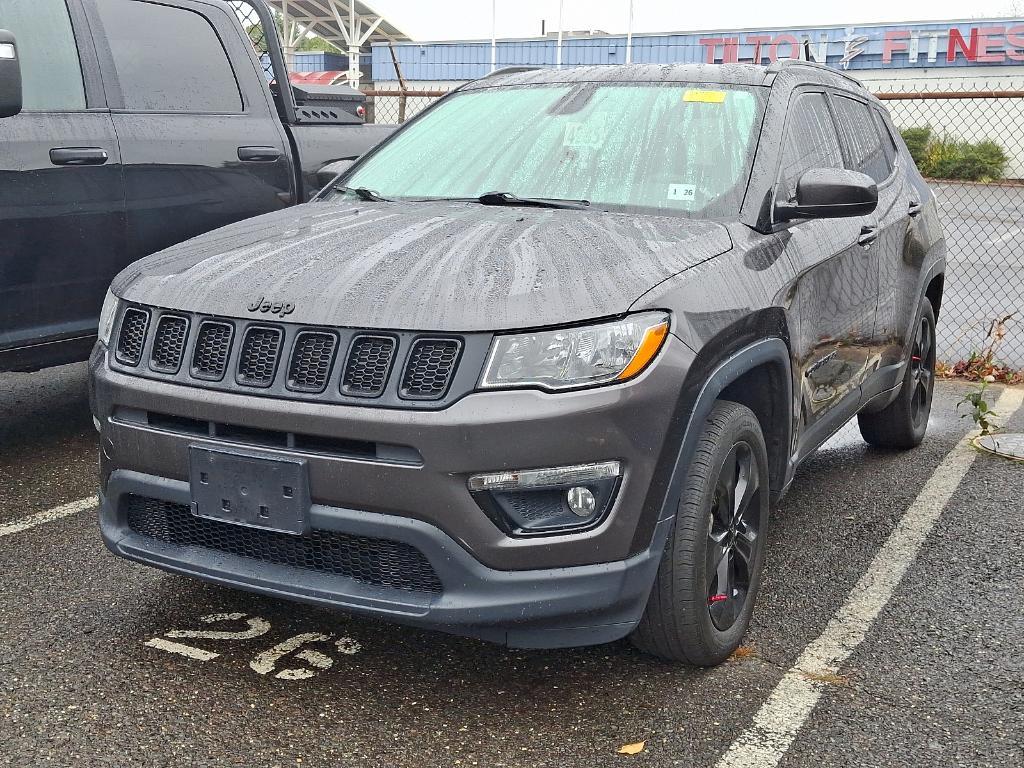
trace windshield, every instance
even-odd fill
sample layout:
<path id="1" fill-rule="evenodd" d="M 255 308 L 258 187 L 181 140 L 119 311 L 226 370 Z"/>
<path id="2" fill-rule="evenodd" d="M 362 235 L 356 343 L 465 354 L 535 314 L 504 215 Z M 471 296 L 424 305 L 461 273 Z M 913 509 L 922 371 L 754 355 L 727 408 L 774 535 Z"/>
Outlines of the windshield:
<path id="1" fill-rule="evenodd" d="M 736 216 L 745 190 L 762 111 L 761 89 L 684 84 L 583 84 L 480 89 L 454 94 L 415 120 L 354 168 L 341 182 L 346 188 L 371 190 L 382 198 L 474 198 L 496 191 L 524 198 L 588 201 L 597 208 L 710 217 Z"/>

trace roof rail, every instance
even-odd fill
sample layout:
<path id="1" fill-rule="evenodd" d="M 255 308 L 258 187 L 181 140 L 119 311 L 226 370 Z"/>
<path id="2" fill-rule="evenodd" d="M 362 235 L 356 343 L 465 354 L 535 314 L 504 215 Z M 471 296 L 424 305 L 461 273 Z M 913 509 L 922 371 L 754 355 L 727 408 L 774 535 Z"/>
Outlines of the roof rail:
<path id="1" fill-rule="evenodd" d="M 452 93 L 460 91 L 475 82 L 499 75 L 531 71 L 544 69 L 545 67 L 537 65 L 513 65 L 496 69 L 480 78 L 464 82 L 451 91 Z"/>
<path id="2" fill-rule="evenodd" d="M 498 68 L 484 76 L 482 79 L 499 75 L 511 74 L 539 70 L 546 68 L 539 65 L 512 65 L 509 66 Z"/>
<path id="3" fill-rule="evenodd" d="M 805 67 L 829 73 L 834 76 L 842 78 L 850 82 L 855 84 L 861 88 L 866 89 L 864 85 L 857 79 L 841 71 L 820 63 L 799 59 L 778 59 L 767 66 L 766 75 L 776 75 L 784 69 L 788 69 L 794 67 Z"/>

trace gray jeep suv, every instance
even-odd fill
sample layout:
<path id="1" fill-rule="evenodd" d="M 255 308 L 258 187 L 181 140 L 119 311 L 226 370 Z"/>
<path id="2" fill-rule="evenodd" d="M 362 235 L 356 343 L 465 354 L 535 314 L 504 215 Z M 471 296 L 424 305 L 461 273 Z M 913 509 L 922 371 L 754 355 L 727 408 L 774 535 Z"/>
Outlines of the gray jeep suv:
<path id="1" fill-rule="evenodd" d="M 771 66 L 634 66 L 503 72 L 466 85 L 427 109 L 345 172 L 311 204 L 235 224 L 145 258 L 113 282 L 92 362 L 93 408 L 101 434 L 101 531 L 111 551 L 133 560 L 222 584 L 522 647 L 593 645 L 627 636 L 648 652 L 701 665 L 718 664 L 736 648 L 749 622 L 761 578 L 769 514 L 802 460 L 854 415 L 870 444 L 909 449 L 924 438 L 932 396 L 935 321 L 942 292 L 945 248 L 933 198 L 881 105 L 856 82 L 824 67 L 785 61 Z"/>

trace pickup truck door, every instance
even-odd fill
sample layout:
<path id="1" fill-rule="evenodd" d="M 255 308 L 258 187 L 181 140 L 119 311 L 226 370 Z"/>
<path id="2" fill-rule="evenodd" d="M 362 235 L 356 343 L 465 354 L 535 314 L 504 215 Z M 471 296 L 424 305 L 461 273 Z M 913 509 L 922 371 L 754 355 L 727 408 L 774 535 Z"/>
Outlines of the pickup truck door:
<path id="1" fill-rule="evenodd" d="M 102 32 L 97 38 L 105 85 L 124 165 L 129 255 L 133 260 L 218 227 L 295 203 L 293 165 L 284 128 L 277 116 L 267 82 L 240 25 L 224 6 L 184 0 L 156 3 L 139 0 L 85 0 L 94 4 Z"/>
<path id="2" fill-rule="evenodd" d="M 23 112 L 0 121 L 0 351 L 6 350 L 2 367 L 29 368 L 85 358 L 94 339 L 103 296 L 111 279 L 125 263 L 124 195 L 119 154 L 110 114 L 105 109 L 92 42 L 77 0 L 37 0 L 3 4 L 0 25 L 16 35 L 23 80 Z"/>

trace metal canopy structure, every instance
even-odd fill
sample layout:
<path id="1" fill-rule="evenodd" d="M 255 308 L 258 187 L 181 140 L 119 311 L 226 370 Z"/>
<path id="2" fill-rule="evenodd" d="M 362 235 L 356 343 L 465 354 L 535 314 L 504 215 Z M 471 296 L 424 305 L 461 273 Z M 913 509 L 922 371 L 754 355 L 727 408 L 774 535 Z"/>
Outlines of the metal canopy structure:
<path id="1" fill-rule="evenodd" d="M 282 45 L 288 58 L 305 37 L 312 33 L 331 43 L 341 51 L 347 53 L 349 59 L 348 84 L 357 89 L 361 75 L 359 68 L 360 50 L 364 44 L 378 42 L 401 42 L 411 40 L 407 35 L 360 0 L 266 0 L 270 6 L 281 13 L 283 20 Z"/>

